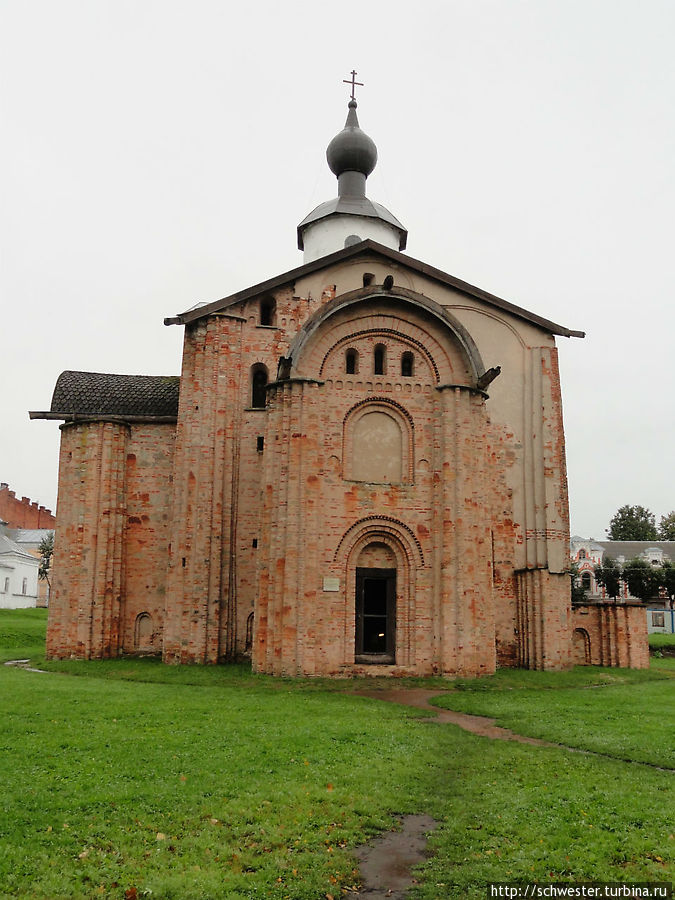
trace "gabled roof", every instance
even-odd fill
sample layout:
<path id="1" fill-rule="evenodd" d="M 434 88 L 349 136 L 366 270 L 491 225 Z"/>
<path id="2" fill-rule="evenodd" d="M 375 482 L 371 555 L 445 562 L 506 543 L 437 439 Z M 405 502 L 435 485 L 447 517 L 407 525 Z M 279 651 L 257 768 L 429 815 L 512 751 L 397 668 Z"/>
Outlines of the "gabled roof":
<path id="1" fill-rule="evenodd" d="M 20 547 L 5 534 L 0 531 L 0 556 L 14 556 L 24 560 L 34 562 L 37 564 L 37 558 L 26 552 L 24 549 Z"/>
<path id="2" fill-rule="evenodd" d="M 598 541 L 599 546 L 604 550 L 607 555 L 615 559 L 620 556 L 624 557 L 627 561 L 641 556 L 648 550 L 656 549 L 661 551 L 665 557 L 675 562 L 675 541 L 651 541 Z"/>
<path id="3" fill-rule="evenodd" d="M 39 544 L 46 536 L 54 534 L 54 528 L 49 529 L 9 529 L 9 538 L 19 545 L 34 544 Z"/>
<path id="4" fill-rule="evenodd" d="M 368 239 L 340 250 L 224 298 L 189 310 L 176 316 L 163 319 L 165 325 L 188 324 L 201 318 L 227 310 L 237 304 L 261 294 L 275 290 L 337 263 L 351 259 L 379 257 L 421 274 L 441 284 L 480 300 L 493 307 L 505 311 L 538 327 L 551 334 L 569 337 L 585 337 L 585 332 L 569 329 L 546 319 L 440 270 L 400 252 L 388 248 L 372 240 Z"/>

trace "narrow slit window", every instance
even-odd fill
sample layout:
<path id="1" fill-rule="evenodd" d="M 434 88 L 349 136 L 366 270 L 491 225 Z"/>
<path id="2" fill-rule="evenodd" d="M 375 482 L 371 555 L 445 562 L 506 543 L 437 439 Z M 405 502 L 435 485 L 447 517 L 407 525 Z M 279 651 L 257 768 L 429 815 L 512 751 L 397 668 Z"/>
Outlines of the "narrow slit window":
<path id="1" fill-rule="evenodd" d="M 272 326 L 275 324 L 276 304 L 274 298 L 266 297 L 260 300 L 260 325 L 267 326 Z"/>
<path id="2" fill-rule="evenodd" d="M 386 355 L 386 349 L 384 345 L 379 344 L 374 347 L 374 375 L 385 375 Z"/>
<path id="3" fill-rule="evenodd" d="M 346 351 L 345 360 L 345 368 L 346 374 L 358 374 L 358 352 L 352 348 Z"/>
<path id="4" fill-rule="evenodd" d="M 251 381 L 251 406 L 254 408 L 266 408 L 267 394 L 266 389 L 268 381 L 268 376 L 267 369 L 263 366 L 253 367 Z"/>
<path id="5" fill-rule="evenodd" d="M 412 377 L 414 373 L 414 357 L 413 353 L 408 351 L 403 353 L 401 360 L 401 377 Z"/>

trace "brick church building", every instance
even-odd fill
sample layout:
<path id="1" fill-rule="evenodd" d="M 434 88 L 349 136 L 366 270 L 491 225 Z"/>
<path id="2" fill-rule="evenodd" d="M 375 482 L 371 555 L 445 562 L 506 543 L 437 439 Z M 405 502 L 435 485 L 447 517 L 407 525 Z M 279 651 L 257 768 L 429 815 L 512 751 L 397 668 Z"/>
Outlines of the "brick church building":
<path id="1" fill-rule="evenodd" d="M 609 664 L 646 665 L 644 614 L 615 609 L 579 634 L 578 611 L 570 605 L 568 500 L 556 336 L 583 336 L 404 254 L 408 232 L 388 210 L 366 197 L 366 180 L 377 162 L 376 146 L 360 128 L 352 99 L 345 127 L 329 144 L 326 159 L 338 182 L 338 196 L 314 209 L 297 228 L 303 265 L 237 293 L 164 321 L 185 328 L 181 378 L 64 372 L 57 381 L 50 411 L 30 415 L 62 420 L 54 587 L 47 634 L 50 656 L 93 658 L 154 652 L 170 663 L 217 663 L 250 654 L 255 671 L 289 675 L 492 673 L 499 665 L 559 670 L 579 660 L 589 641 L 606 646 Z"/>

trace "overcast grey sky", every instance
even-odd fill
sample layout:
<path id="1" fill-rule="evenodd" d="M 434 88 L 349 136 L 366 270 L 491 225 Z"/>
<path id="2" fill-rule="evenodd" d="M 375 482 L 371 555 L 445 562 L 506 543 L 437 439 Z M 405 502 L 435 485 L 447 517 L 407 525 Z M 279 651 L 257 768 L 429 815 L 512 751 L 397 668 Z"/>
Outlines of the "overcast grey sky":
<path id="1" fill-rule="evenodd" d="M 162 319 L 202 301 L 214 300 L 301 264 L 295 225 L 317 204 L 336 195 L 336 184 L 325 163 L 325 146 L 344 123 L 349 90 L 342 82 L 354 67 L 365 86 L 358 94 L 360 124 L 379 146 L 379 164 L 368 182 L 368 196 L 388 206 L 409 230 L 408 253 L 558 323 L 588 332 L 585 340 L 559 338 L 573 532 L 602 539 L 611 515 L 624 503 L 647 505 L 659 517 L 675 507 L 669 467 L 675 441 L 673 339 L 675 284 L 672 247 L 675 200 L 675 4 L 670 0 L 424 0 L 323 4 L 298 0 L 241 3 L 189 0 L 0 0 L 0 116 L 2 363 L 0 478 L 21 494 L 55 508 L 59 425 L 28 420 L 28 409 L 48 409 L 54 384 L 62 369 L 154 374 L 179 373 L 182 329 L 163 326 Z"/>

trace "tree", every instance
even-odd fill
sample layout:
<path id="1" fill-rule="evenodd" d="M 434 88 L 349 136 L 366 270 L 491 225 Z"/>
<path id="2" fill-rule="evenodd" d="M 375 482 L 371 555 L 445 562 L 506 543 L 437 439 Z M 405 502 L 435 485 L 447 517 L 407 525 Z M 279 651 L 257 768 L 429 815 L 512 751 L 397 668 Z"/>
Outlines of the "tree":
<path id="1" fill-rule="evenodd" d="M 620 594 L 622 576 L 622 572 L 621 568 L 611 556 L 606 556 L 601 564 L 595 566 L 594 571 L 596 582 L 599 586 L 604 587 L 608 596 L 613 599 L 617 599 Z"/>
<path id="2" fill-rule="evenodd" d="M 586 592 L 581 584 L 578 562 L 572 562 L 570 566 L 569 572 L 571 580 L 571 599 L 572 603 L 584 603 L 586 600 Z"/>
<path id="3" fill-rule="evenodd" d="M 663 565 L 660 570 L 659 574 L 660 578 L 660 586 L 663 587 L 672 604 L 673 599 L 675 599 L 675 567 L 670 560 L 665 560 Z"/>
<path id="4" fill-rule="evenodd" d="M 49 532 L 41 541 L 38 547 L 40 554 L 40 563 L 38 571 L 38 578 L 41 580 L 46 580 L 51 592 L 51 584 L 49 576 L 54 546 L 54 532 Z"/>
<path id="5" fill-rule="evenodd" d="M 658 540 L 654 513 L 638 505 L 634 506 L 623 505 L 612 518 L 607 532 L 609 540 L 624 541 L 641 541 Z"/>
<path id="6" fill-rule="evenodd" d="M 644 559 L 636 558 L 625 564 L 623 570 L 623 578 L 627 585 L 630 593 L 635 597 L 645 602 L 658 594 L 660 585 L 660 570 L 649 565 Z"/>
<path id="7" fill-rule="evenodd" d="M 675 509 L 666 515 L 661 516 L 658 528 L 658 535 L 660 540 L 669 541 L 675 541 Z"/>

